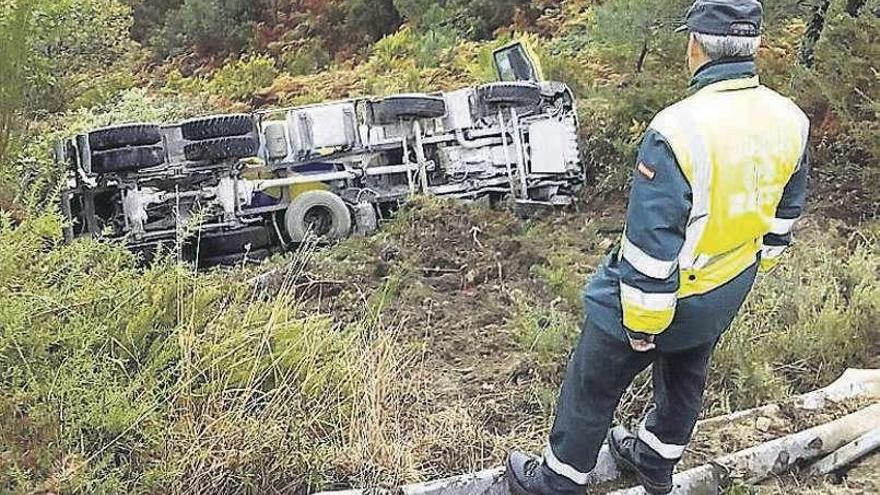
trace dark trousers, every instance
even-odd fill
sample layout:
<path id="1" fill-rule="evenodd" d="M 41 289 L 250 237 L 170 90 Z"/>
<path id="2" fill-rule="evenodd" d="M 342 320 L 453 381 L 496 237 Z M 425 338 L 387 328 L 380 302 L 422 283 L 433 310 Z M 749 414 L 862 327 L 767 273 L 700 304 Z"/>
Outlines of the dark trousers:
<path id="1" fill-rule="evenodd" d="M 644 419 L 638 431 L 639 439 L 636 450 L 638 464 L 648 470 L 671 471 L 690 439 L 701 409 L 709 361 L 717 341 L 681 351 L 666 353 L 656 350 L 645 353 L 636 352 L 626 343 L 592 326 L 587 322 L 569 363 L 558 401 L 557 410 L 544 465 L 560 476 L 560 483 L 571 481 L 582 485 L 586 474 L 594 468 L 598 453 L 610 427 L 615 410 L 624 392 L 638 374 L 653 363 L 654 406 Z"/>

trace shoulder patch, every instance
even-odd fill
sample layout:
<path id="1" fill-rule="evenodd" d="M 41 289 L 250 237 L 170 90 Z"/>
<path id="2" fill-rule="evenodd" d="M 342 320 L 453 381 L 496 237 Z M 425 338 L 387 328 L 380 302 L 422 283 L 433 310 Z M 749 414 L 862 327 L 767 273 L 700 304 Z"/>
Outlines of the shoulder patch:
<path id="1" fill-rule="evenodd" d="M 641 161 L 638 163 L 637 170 L 649 180 L 653 180 L 656 174 L 655 169 L 650 168 L 645 162 Z"/>

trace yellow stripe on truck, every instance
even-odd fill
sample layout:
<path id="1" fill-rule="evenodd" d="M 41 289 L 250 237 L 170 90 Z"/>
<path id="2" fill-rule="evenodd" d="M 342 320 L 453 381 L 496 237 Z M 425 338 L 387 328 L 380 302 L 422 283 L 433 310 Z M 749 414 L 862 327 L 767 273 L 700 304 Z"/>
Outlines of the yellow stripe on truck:
<path id="1" fill-rule="evenodd" d="M 328 190 L 329 188 L 324 182 L 310 182 L 308 183 L 301 183 L 288 186 L 288 190 L 290 199 L 293 199 L 302 194 L 309 191 L 320 190 Z M 276 199 L 281 199 L 283 190 L 282 187 L 268 188 L 263 192 L 267 195 Z"/>

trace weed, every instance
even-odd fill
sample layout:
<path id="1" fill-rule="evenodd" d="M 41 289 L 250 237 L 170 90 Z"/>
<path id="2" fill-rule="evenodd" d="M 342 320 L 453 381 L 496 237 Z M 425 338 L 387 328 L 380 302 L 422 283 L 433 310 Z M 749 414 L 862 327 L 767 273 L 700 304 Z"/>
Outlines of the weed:
<path id="1" fill-rule="evenodd" d="M 547 376 L 555 377 L 560 375 L 567 361 L 564 357 L 572 347 L 576 337 L 579 333 L 579 323 L 571 314 L 552 305 L 548 307 L 537 307 L 531 303 L 524 297 L 515 297 L 517 304 L 513 318 L 510 324 L 513 329 L 513 337 L 516 343 L 525 351 L 541 374 Z"/>

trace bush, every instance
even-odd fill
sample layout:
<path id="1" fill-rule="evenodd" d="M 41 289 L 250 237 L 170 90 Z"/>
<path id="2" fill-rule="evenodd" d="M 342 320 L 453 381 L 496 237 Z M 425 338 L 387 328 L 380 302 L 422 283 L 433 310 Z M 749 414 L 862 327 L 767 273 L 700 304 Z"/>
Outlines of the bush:
<path id="1" fill-rule="evenodd" d="M 880 18 L 866 13 L 856 19 L 842 13 L 830 20 L 816 48 L 814 67 L 810 70 L 801 70 L 796 74 L 795 83 L 800 91 L 799 99 L 811 113 L 815 148 L 814 159 L 816 174 L 820 179 L 819 189 L 833 200 L 833 208 L 839 213 L 859 217 L 875 216 L 880 210 L 866 206 L 880 204 L 880 81 L 870 68 L 880 56 Z"/>
<path id="2" fill-rule="evenodd" d="M 34 28 L 28 34 L 28 41 L 31 51 L 29 63 L 29 101 L 32 110 L 56 112 L 77 106 L 86 106 L 100 102 L 101 98 L 117 90 L 131 87 L 133 80 L 131 75 L 139 54 L 138 46 L 128 36 L 132 23 L 131 8 L 120 0 L 74 0 L 62 2 L 40 0 L 33 3 Z"/>
<path id="3" fill-rule="evenodd" d="M 531 363 L 544 378 L 552 381 L 563 374 L 567 360 L 563 357 L 573 348 L 579 333 L 579 320 L 563 309 L 554 306 L 546 307 L 535 305 L 521 294 L 516 298 L 517 304 L 513 319 L 509 322 L 513 338 L 517 344 L 530 358 Z"/>
<path id="4" fill-rule="evenodd" d="M 771 274 L 762 276 L 730 330 L 725 334 L 713 359 L 704 415 L 711 416 L 780 400 L 792 394 L 801 393 L 827 385 L 848 367 L 857 367 L 870 361 L 875 353 L 880 331 L 875 323 L 880 320 L 880 258 L 877 248 L 880 243 L 880 224 L 867 224 L 854 231 L 838 221 L 820 225 L 812 223 L 798 233 L 796 242 L 778 268 Z M 574 344 L 579 307 L 564 303 L 572 296 L 571 283 L 581 278 L 570 273 L 567 279 L 553 269 L 558 263 L 551 259 L 547 264 L 533 267 L 532 272 L 543 279 L 559 298 L 550 306 L 532 303 L 533 298 L 516 297 L 516 310 L 510 322 L 514 339 L 526 353 L 528 361 L 537 368 L 545 384 L 555 393 L 562 378 L 567 355 Z M 585 266 L 584 256 L 562 244 L 553 254 L 568 254 L 568 267 Z M 638 401 L 625 403 L 620 417 L 638 414 L 643 403 L 643 393 Z"/>
<path id="5" fill-rule="evenodd" d="M 205 88 L 210 94 L 231 100 L 243 102 L 251 100 L 257 90 L 270 86 L 278 74 L 273 59 L 263 56 L 252 56 L 237 60 L 218 69 L 206 82 Z"/>
<path id="6" fill-rule="evenodd" d="M 309 42 L 295 47 L 285 47 L 280 59 L 280 64 L 284 72 L 293 75 L 308 75 L 324 69 L 328 66 L 331 61 L 330 56 L 324 48 L 315 42 Z"/>
<path id="7" fill-rule="evenodd" d="M 345 0 L 346 22 L 343 29 L 355 40 L 356 46 L 360 47 L 373 42 L 396 31 L 403 21 L 395 6 L 394 0 Z"/>
<path id="8" fill-rule="evenodd" d="M 57 141 L 94 128 L 130 122 L 171 122 L 203 113 L 213 108 L 205 99 L 186 94 L 166 95 L 156 95 L 141 89 L 132 89 L 119 92 L 102 104 L 89 108 L 78 108 L 33 122 L 21 140 L 21 144 L 9 158 L 6 165 L 0 168 L 0 184 L 6 184 L 6 192 L 23 208 L 33 212 L 39 212 L 52 207 L 60 187 L 65 184 L 66 170 L 57 166 L 53 160 L 53 146 Z"/>
<path id="9" fill-rule="evenodd" d="M 208 54 L 235 52 L 243 49 L 252 35 L 252 23 L 255 15 L 253 2 L 249 0 L 184 0 L 183 4 L 177 12 L 172 15 L 168 28 L 172 33 L 180 33 L 187 43 L 197 48 L 200 52 Z"/>
<path id="10" fill-rule="evenodd" d="M 438 30 L 433 30 L 422 33 L 405 26 L 398 32 L 383 38 L 374 45 L 369 62 L 377 71 L 388 68 L 393 68 L 395 63 L 401 63 L 412 62 L 417 68 L 436 67 L 442 64 L 444 60 L 448 60 L 452 50 L 456 44 L 456 39 L 453 32 Z"/>
<path id="11" fill-rule="evenodd" d="M 458 18 L 466 24 L 465 31 L 471 39 L 491 39 L 497 30 L 510 25 L 516 18 L 517 14 L 525 14 L 527 18 L 536 18 L 537 12 L 531 0 L 480 0 L 472 1 L 457 1 Z"/>
<path id="12" fill-rule="evenodd" d="M 0 164 L 6 159 L 6 152 L 20 125 L 21 113 L 27 102 L 25 98 L 27 87 L 27 58 L 28 54 L 27 39 L 27 33 L 29 29 L 31 13 L 28 4 L 22 3 L 14 6 L 0 18 L 0 53 L 5 54 L 0 59 Z"/>

